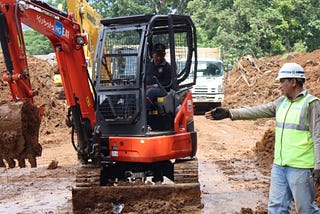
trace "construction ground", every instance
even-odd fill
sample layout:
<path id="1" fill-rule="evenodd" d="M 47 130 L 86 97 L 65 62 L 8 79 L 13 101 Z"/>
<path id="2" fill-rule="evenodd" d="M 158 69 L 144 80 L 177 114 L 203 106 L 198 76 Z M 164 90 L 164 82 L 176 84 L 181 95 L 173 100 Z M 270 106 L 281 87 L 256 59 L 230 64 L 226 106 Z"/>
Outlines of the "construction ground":
<path id="1" fill-rule="evenodd" d="M 262 119 L 255 121 L 232 121 L 228 119 L 219 121 L 209 121 L 199 114 L 195 119 L 195 126 L 198 133 L 198 142 L 199 178 L 201 187 L 202 213 L 215 214 L 248 213 L 266 213 L 268 196 L 269 179 L 273 154 L 274 121 L 270 119 Z M 42 156 L 37 158 L 38 168 L 31 168 L 28 162 L 26 168 L 0 168 L 0 213 L 72 213 L 71 190 L 75 183 L 76 170 L 79 165 L 75 152 L 70 142 L 70 131 L 65 124 L 67 105 L 63 99 L 58 99 L 61 88 L 54 86 L 52 68 L 48 62 L 30 56 L 29 61 L 31 80 L 34 89 L 39 94 L 35 99 L 36 104 L 45 106 L 44 116 L 41 122 L 39 141 L 42 146 Z M 283 56 L 279 56 L 257 59 L 251 56 L 243 56 L 231 71 L 226 74 L 224 107 L 233 107 L 250 106 L 268 102 L 280 96 L 279 83 L 274 81 L 278 71 L 284 62 L 298 62 L 305 68 L 307 79 L 305 86 L 312 94 L 320 97 L 320 49 L 311 53 L 290 54 Z M 181 213 L 180 208 L 172 205 L 173 201 L 160 204 L 148 200 L 148 202 L 129 207 L 125 205 L 122 213 Z M 7 84 L 0 81 L 0 101 L 8 102 L 11 97 Z M 0 64 L 0 72 L 5 72 L 4 61 L 1 53 Z M 320 188 L 317 192 L 317 204 L 320 205 Z"/>

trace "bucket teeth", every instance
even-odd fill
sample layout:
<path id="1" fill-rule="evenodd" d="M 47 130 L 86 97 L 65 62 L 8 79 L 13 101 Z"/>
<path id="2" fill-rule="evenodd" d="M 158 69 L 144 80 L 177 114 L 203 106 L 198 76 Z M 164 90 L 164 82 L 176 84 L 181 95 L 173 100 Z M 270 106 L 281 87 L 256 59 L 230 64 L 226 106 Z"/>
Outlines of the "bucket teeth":
<path id="1" fill-rule="evenodd" d="M 39 136 L 40 124 L 41 120 L 39 116 L 39 108 L 35 106 L 26 100 L 21 101 L 4 103 L 0 103 L 0 167 L 6 167 L 13 168 L 17 166 L 21 168 L 26 167 L 26 158 L 32 167 L 37 167 L 37 162 L 36 158 L 42 155 L 42 147 L 39 142 Z"/>

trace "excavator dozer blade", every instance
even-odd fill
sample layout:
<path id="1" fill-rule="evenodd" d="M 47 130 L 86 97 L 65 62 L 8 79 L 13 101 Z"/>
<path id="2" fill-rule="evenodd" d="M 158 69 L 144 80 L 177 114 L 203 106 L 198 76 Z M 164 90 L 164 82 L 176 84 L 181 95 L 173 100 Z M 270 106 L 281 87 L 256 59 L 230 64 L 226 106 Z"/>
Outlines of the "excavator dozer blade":
<path id="1" fill-rule="evenodd" d="M 175 168 L 175 174 L 178 173 L 177 178 L 174 183 L 166 184 L 130 184 L 115 186 L 99 186 L 99 169 L 83 170 L 78 174 L 75 188 L 73 188 L 72 193 L 73 209 L 74 213 L 144 213 L 148 212 L 157 213 L 201 213 L 202 204 L 201 203 L 201 196 L 200 185 L 198 181 L 197 159 L 191 161 L 179 162 Z"/>
<path id="2" fill-rule="evenodd" d="M 31 167 L 37 167 L 36 157 L 41 156 L 42 151 L 42 147 L 39 143 L 39 137 L 40 121 L 39 108 L 31 104 L 29 101 L 25 100 L 26 101 L 21 101 L 4 103 L 0 103 L 0 167 L 4 167 L 15 168 L 17 160 L 19 167 L 26 167 L 25 159 L 28 159 Z"/>

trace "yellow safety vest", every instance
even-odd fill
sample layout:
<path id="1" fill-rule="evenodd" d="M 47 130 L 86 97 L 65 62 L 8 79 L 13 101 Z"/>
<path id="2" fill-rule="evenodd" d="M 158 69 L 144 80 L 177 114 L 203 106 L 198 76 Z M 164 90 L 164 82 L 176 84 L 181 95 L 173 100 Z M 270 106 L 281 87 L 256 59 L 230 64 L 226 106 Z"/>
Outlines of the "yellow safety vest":
<path id="1" fill-rule="evenodd" d="M 284 98 L 284 99 L 276 109 L 276 124 L 274 156 L 274 163 L 283 166 L 288 166 L 300 168 L 314 168 L 314 148 L 309 127 L 308 116 L 307 118 L 309 104 L 318 98 L 313 96 L 309 94 L 307 94 L 298 98 L 294 101 L 289 100 L 288 98 Z"/>

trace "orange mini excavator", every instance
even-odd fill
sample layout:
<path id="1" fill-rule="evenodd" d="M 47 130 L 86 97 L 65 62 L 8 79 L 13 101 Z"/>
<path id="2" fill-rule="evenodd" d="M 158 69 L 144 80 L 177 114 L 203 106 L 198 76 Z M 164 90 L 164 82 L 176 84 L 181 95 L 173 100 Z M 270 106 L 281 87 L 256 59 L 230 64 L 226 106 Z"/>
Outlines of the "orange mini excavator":
<path id="1" fill-rule="evenodd" d="M 125 204 L 131 198 L 138 200 L 144 197 L 160 197 L 159 191 L 165 192 L 163 200 L 182 194 L 186 197 L 183 201 L 187 206 L 193 203 L 200 203 L 200 189 L 196 156 L 197 144 L 197 136 L 194 128 L 192 95 L 189 88 L 195 84 L 197 63 L 191 63 L 197 59 L 196 34 L 195 27 L 189 16 L 179 15 L 139 15 L 106 19 L 102 19 L 92 70 L 93 76 L 89 78 L 83 47 L 87 42 L 72 14 L 60 11 L 40 0 L 0 0 L 0 39 L 7 69 L 3 78 L 10 86 L 13 101 L 25 100 L 34 105 L 33 98 L 36 94 L 32 89 L 29 78 L 32 73 L 28 69 L 27 58 L 23 36 L 22 23 L 44 35 L 49 39 L 54 49 L 69 110 L 66 121 L 71 128 L 71 139 L 82 166 L 79 170 L 73 190 L 73 204 L 75 212 L 87 209 L 93 210 L 105 202 L 120 202 Z M 166 59 L 171 65 L 172 80 L 169 85 L 161 85 L 157 78 L 153 77 L 164 95 L 153 100 L 147 99 L 146 94 L 147 64 L 152 59 L 151 48 L 158 43 L 163 43 L 166 47 Z M 142 184 L 128 187 L 128 183 L 138 181 Z M 138 194 L 142 189 L 144 194 L 133 198 L 132 194 Z M 146 108 L 150 103 L 152 108 Z"/>

